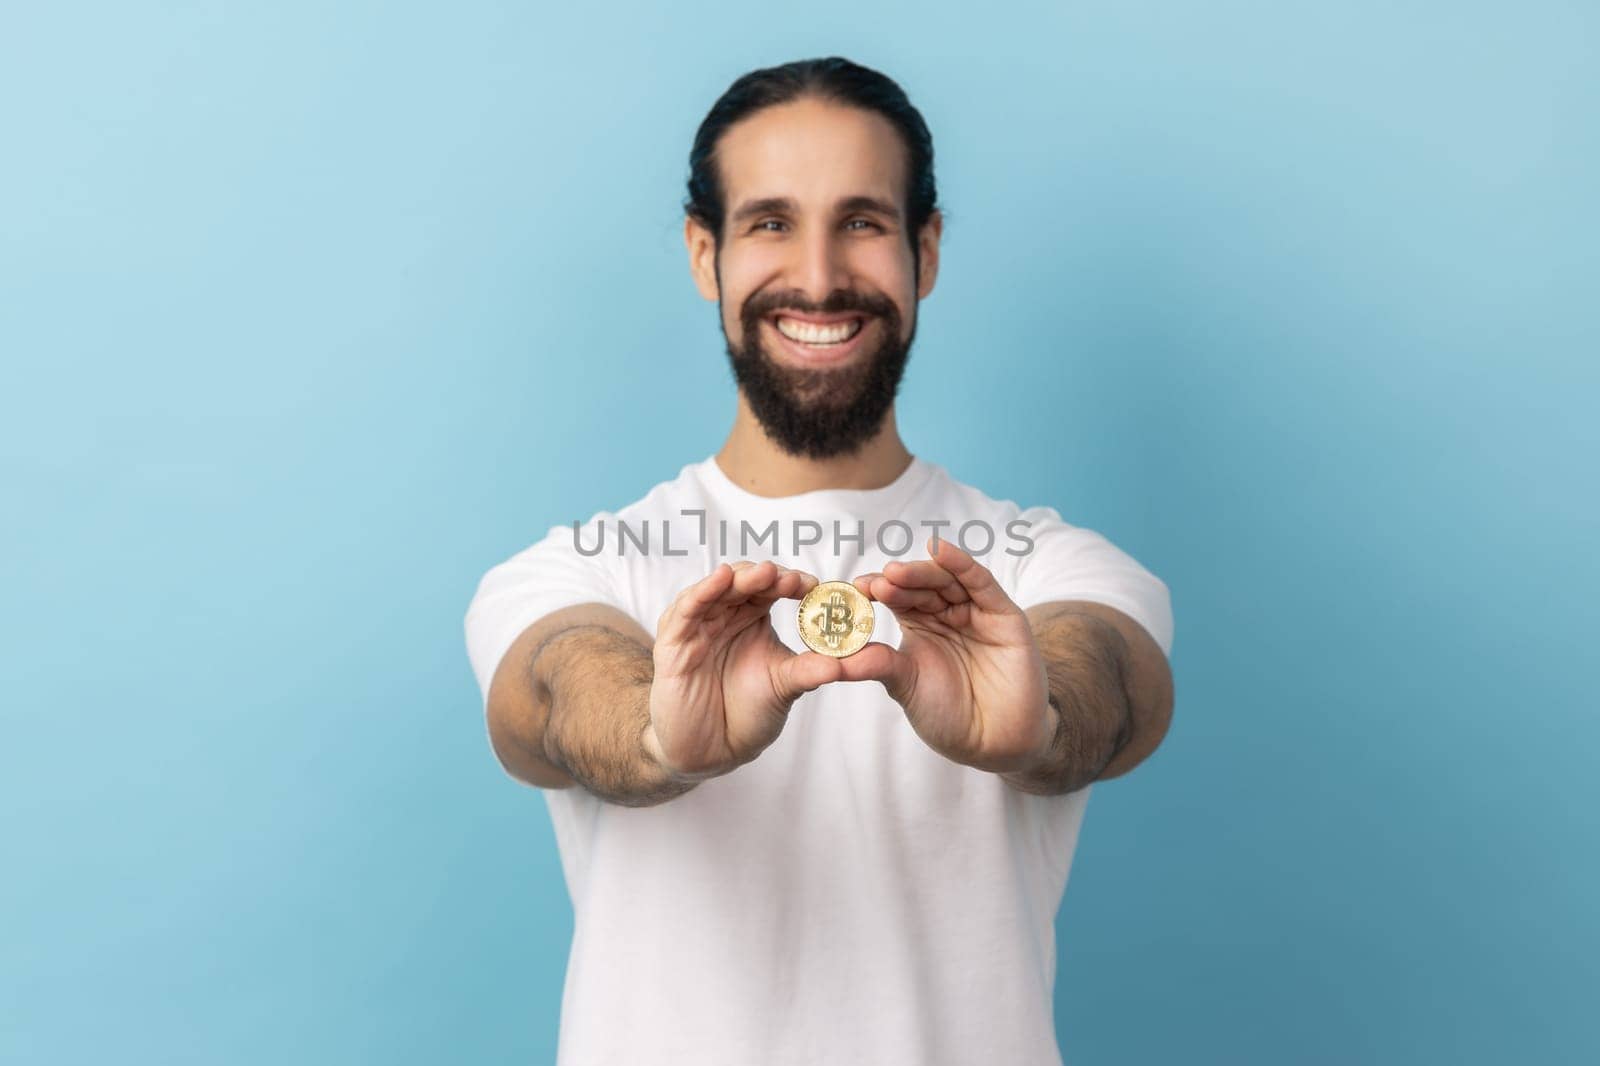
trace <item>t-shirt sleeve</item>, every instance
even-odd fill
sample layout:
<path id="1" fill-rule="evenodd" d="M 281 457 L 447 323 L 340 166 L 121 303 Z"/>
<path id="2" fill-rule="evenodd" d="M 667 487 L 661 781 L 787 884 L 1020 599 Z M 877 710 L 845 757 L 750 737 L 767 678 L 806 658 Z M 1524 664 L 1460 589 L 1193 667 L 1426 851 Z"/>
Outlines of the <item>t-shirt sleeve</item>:
<path id="1" fill-rule="evenodd" d="M 1067 524 L 1054 508 L 1034 507 L 1022 511 L 1016 520 L 1029 523 L 1020 532 L 1033 541 L 1032 548 L 1019 557 L 1012 597 L 1022 608 L 1059 600 L 1087 600 L 1109 605 L 1130 616 L 1151 635 L 1163 652 L 1170 656 L 1173 637 L 1173 618 L 1168 587 L 1150 571 L 1095 530 Z"/>
<path id="2" fill-rule="evenodd" d="M 496 668 L 517 637 L 532 623 L 561 608 L 589 602 L 605 604 L 627 612 L 623 599 L 619 595 L 605 554 L 584 555 L 579 549 L 603 544 L 596 524 L 604 520 L 609 527 L 611 515 L 598 515 L 581 525 L 576 538 L 572 524 L 553 526 L 543 538 L 492 568 L 482 577 L 465 615 L 464 623 L 467 652 L 485 704 Z"/>

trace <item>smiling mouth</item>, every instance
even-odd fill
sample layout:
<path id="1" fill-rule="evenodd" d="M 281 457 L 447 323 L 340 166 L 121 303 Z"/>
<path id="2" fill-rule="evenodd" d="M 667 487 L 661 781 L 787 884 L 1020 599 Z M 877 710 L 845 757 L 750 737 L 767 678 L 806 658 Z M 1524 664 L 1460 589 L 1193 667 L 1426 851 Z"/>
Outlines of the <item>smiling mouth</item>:
<path id="1" fill-rule="evenodd" d="M 780 314 L 773 317 L 774 326 L 782 335 L 792 341 L 812 348 L 825 349 L 846 344 L 864 328 L 866 318 L 858 317 L 827 323 L 813 323 Z"/>

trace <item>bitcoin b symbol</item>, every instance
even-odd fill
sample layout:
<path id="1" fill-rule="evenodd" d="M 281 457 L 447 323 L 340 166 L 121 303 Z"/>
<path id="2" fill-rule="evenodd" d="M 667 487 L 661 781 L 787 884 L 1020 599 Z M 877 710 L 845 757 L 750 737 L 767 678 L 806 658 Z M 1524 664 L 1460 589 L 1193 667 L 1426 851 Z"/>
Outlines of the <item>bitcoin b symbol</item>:
<path id="1" fill-rule="evenodd" d="M 822 638 L 830 648 L 836 649 L 853 628 L 853 616 L 850 606 L 839 592 L 834 591 L 822 605 L 816 616 L 816 625 Z"/>
<path id="2" fill-rule="evenodd" d="M 803 599 L 798 612 L 797 623 L 801 640 L 813 651 L 838 657 L 852 655 L 866 645 L 873 631 L 874 615 L 872 603 L 850 583 L 839 581 L 820 582 Z"/>

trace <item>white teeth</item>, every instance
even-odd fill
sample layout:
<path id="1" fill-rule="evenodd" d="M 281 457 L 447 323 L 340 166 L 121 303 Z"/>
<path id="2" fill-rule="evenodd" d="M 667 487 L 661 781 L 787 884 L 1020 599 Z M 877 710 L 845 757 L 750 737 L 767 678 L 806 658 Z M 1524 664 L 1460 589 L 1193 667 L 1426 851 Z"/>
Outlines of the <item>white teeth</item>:
<path id="1" fill-rule="evenodd" d="M 818 325 L 780 316 L 777 320 L 776 326 L 783 335 L 793 340 L 810 344 L 832 344 L 842 342 L 854 336 L 862 326 L 862 320 L 858 319 L 847 322 L 829 325 Z"/>

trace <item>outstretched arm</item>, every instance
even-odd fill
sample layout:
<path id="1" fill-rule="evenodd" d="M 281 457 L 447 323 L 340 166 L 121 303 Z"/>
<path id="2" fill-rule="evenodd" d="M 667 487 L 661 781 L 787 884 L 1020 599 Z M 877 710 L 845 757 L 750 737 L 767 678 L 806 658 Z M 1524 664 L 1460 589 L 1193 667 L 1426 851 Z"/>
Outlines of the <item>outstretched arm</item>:
<path id="1" fill-rule="evenodd" d="M 1058 601 L 1023 610 L 1005 593 L 989 570 L 950 541 L 930 541 L 928 561 L 887 563 L 884 571 L 856 578 L 857 589 L 894 609 L 904 634 L 898 650 L 876 642 L 844 661 L 847 680 L 879 680 L 904 709 L 913 728 L 935 750 L 957 762 L 997 773 L 1019 790 L 1045 794 L 1072 792 L 1096 780 L 1123 774 L 1152 752 L 1165 732 L 1172 710 L 1172 681 L 1165 655 L 1144 628 L 1115 608 L 1087 601 Z"/>
<path id="2" fill-rule="evenodd" d="M 711 574 L 681 590 L 659 619 L 654 640 L 626 614 L 601 603 L 584 604 L 556 611 L 521 634 L 495 673 L 488 706 L 491 741 L 505 768 L 516 777 L 542 787 L 582 786 L 603 799 L 625 806 L 653 806 L 687 792 L 702 780 L 728 772 L 752 760 L 777 738 L 798 696 L 841 676 L 838 660 L 811 651 L 797 656 L 778 639 L 769 618 L 776 600 L 801 597 L 818 582 L 815 576 L 770 562 L 720 563 Z"/>
<path id="3" fill-rule="evenodd" d="M 1002 776 L 1022 791 L 1047 794 L 1075 791 L 1091 782 L 1124 775 L 1150 755 L 1161 742 L 1170 724 L 1174 700 L 1172 675 L 1165 655 L 1147 631 L 1124 612 L 1093 601 L 1058 601 L 1032 607 L 1025 612 L 1045 664 L 1054 733 L 1032 766 Z"/>
<path id="4" fill-rule="evenodd" d="M 544 788 L 564 788 L 579 784 L 608 801 L 631 806 L 653 805 L 687 791 L 694 783 L 675 779 L 650 753 L 644 736 L 649 723 L 648 703 L 653 671 L 651 637 L 631 618 L 611 606 L 592 602 L 558 610 L 526 629 L 505 655 L 493 680 L 488 701 L 488 726 L 492 746 L 506 772 L 525 783 Z"/>

